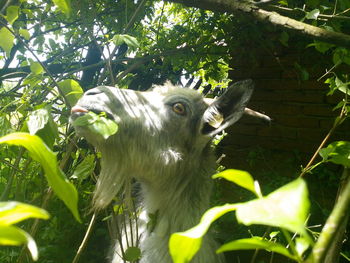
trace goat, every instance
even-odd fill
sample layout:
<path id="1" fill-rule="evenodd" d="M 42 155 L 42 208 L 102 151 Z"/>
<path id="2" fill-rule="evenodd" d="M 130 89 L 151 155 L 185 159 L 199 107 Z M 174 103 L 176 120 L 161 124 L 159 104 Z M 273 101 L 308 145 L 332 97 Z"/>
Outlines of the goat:
<path id="1" fill-rule="evenodd" d="M 236 83 L 229 87 L 224 94 L 215 100 L 206 100 L 197 92 L 191 89 L 175 87 L 168 83 L 162 86 L 155 86 L 149 91 L 142 92 L 105 86 L 101 86 L 87 91 L 72 110 L 72 120 L 88 112 L 105 112 L 107 116 L 118 124 L 119 128 L 118 132 L 106 140 L 83 127 L 75 127 L 77 133 L 83 136 L 101 152 L 101 172 L 97 182 L 93 198 L 93 209 L 98 210 L 105 208 L 119 192 L 130 193 L 130 187 L 133 177 L 140 183 L 141 190 L 140 205 L 143 211 L 140 216 L 145 218 L 139 221 L 140 246 L 142 253 L 140 263 L 172 263 L 168 250 L 168 241 L 171 233 L 187 230 L 198 223 L 203 213 L 208 209 L 212 186 L 211 175 L 215 174 L 215 157 L 211 144 L 212 137 L 238 120 L 244 112 L 253 90 L 252 80 L 245 80 Z M 223 258 L 215 253 L 216 244 L 209 235 L 203 240 L 202 247 L 192 261 L 199 263 L 214 263 L 223 262 Z M 123 262 L 117 243 L 111 263 Z M 157 214 L 157 219 L 152 230 L 144 225 L 150 220 L 147 216 Z"/>

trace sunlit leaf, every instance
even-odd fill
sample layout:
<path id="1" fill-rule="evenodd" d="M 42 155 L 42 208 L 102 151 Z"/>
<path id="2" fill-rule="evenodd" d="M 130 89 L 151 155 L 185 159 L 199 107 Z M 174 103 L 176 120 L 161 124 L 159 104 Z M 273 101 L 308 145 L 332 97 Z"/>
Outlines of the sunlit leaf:
<path id="1" fill-rule="evenodd" d="M 309 240 L 301 236 L 295 238 L 295 245 L 296 251 L 297 251 L 299 256 L 302 257 L 303 255 L 310 246 Z"/>
<path id="2" fill-rule="evenodd" d="M 311 11 L 306 13 L 306 18 L 309 19 L 316 20 L 320 14 L 320 10 L 319 9 L 315 9 Z"/>
<path id="3" fill-rule="evenodd" d="M 65 15 L 69 17 L 71 13 L 71 1 L 69 0 L 53 0 L 54 4 L 59 8 L 61 12 L 65 14 Z"/>
<path id="4" fill-rule="evenodd" d="M 206 234 L 212 222 L 213 222 L 217 219 L 223 215 L 236 209 L 236 205 L 232 204 L 226 204 L 228 205 L 214 207 L 206 211 L 202 217 L 199 224 L 192 228 L 184 232 L 180 232 L 172 234 L 170 238 L 169 245 L 170 253 L 174 263 L 184 263 L 189 262 L 198 251 L 201 245 L 203 236 Z"/>
<path id="5" fill-rule="evenodd" d="M 15 226 L 12 226 L 0 225 L 0 245 L 6 245 L 15 246 L 26 245 L 32 256 L 33 260 L 37 261 L 38 257 L 38 250 L 35 242 L 31 236 L 27 233 L 19 228 Z"/>
<path id="6" fill-rule="evenodd" d="M 19 29 L 19 33 L 25 40 L 29 40 L 30 38 L 30 34 L 28 30 L 24 29 L 20 28 L 22 29 Z"/>
<path id="7" fill-rule="evenodd" d="M 30 205 L 13 201 L 8 201 L 10 202 L 0 202 L 0 225 L 10 225 L 19 222 L 28 218 L 36 218 L 47 219 L 49 218 L 49 214 L 44 210 L 40 208 Z"/>
<path id="8" fill-rule="evenodd" d="M 52 116 L 47 108 L 42 108 L 29 113 L 26 124 L 27 124 L 28 130 L 31 135 L 37 135 L 52 149 L 54 143 L 56 138 L 58 138 L 58 131 L 57 126 L 52 117 Z"/>
<path id="9" fill-rule="evenodd" d="M 124 43 L 128 45 L 128 47 L 133 48 L 135 48 L 134 49 L 139 47 L 139 43 L 136 38 L 126 34 L 117 34 L 119 35 L 115 35 L 112 40 L 114 43 L 114 44 L 118 46 Z"/>
<path id="10" fill-rule="evenodd" d="M 46 110 L 48 109 L 39 109 L 29 113 L 27 123 L 28 129 L 31 135 L 35 135 L 38 130 L 43 129 L 48 122 L 49 118 L 49 112 Z"/>
<path id="11" fill-rule="evenodd" d="M 81 87 L 78 82 L 72 79 L 67 79 L 58 83 L 60 89 L 64 94 L 70 106 L 74 106 L 77 102 L 80 97 L 81 97 L 83 93 L 83 89 Z"/>
<path id="12" fill-rule="evenodd" d="M 264 240 L 260 237 L 251 237 L 253 238 L 242 239 L 236 240 L 223 245 L 217 250 L 217 253 L 219 253 L 236 250 L 241 250 L 262 249 L 281 254 L 292 259 L 296 260 L 296 257 L 289 252 L 289 250 L 280 244 L 265 240 Z"/>
<path id="13" fill-rule="evenodd" d="M 92 112 L 89 112 L 77 118 L 77 119 L 73 121 L 73 125 L 79 127 L 84 127 L 88 128 L 91 132 L 102 136 L 105 140 L 111 136 L 118 132 L 118 127 L 117 123 L 112 120 L 108 119 L 102 115 L 98 115 Z"/>
<path id="14" fill-rule="evenodd" d="M 6 10 L 6 19 L 8 22 L 8 23 L 12 25 L 15 20 L 17 20 L 18 16 L 19 6 L 18 6 L 10 5 L 12 6 L 8 6 Z"/>
<path id="15" fill-rule="evenodd" d="M 37 161 L 40 162 L 44 170 L 46 178 L 49 184 L 57 195 L 66 205 L 70 210 L 78 221 L 80 222 L 80 219 L 78 211 L 78 195 L 74 185 L 69 182 L 65 177 L 63 173 L 57 164 L 56 156 L 43 142 L 38 136 L 25 133 L 13 133 L 0 138 L 0 143 L 6 143 L 12 145 L 16 145 L 25 147 L 29 152 L 32 158 Z"/>
<path id="16" fill-rule="evenodd" d="M 278 189 L 265 197 L 240 204 L 237 208 L 236 215 L 238 221 L 246 225 L 256 224 L 260 224 L 283 228 L 307 236 L 304 225 L 308 216 L 310 204 L 308 197 L 308 193 L 306 184 L 302 179 L 298 179 Z"/>
<path id="17" fill-rule="evenodd" d="M 6 27 L 2 27 L 0 30 L 0 47 L 5 51 L 7 56 L 9 57 L 10 55 L 11 50 L 14 44 L 14 41 L 15 37 Z"/>
<path id="18" fill-rule="evenodd" d="M 236 184 L 256 194 L 253 177 L 247 172 L 245 171 L 232 169 L 228 169 L 213 176 L 214 179 L 219 178 L 223 178 Z"/>
<path id="19" fill-rule="evenodd" d="M 38 62 L 31 62 L 30 65 L 30 69 L 33 74 L 37 75 L 41 74 L 44 70 L 40 63 Z"/>
<path id="20" fill-rule="evenodd" d="M 346 167 L 350 167 L 350 142 L 346 141 L 337 141 L 330 144 L 325 148 L 321 149 L 319 153 L 321 157 L 322 157 L 324 161 L 328 161 L 337 164 L 342 165 Z"/>

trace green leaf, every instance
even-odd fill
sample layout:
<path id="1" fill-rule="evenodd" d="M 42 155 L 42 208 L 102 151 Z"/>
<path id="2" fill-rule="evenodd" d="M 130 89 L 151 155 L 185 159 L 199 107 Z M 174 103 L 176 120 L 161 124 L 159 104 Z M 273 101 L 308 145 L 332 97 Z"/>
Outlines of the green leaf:
<path id="1" fill-rule="evenodd" d="M 141 252 L 140 248 L 136 247 L 128 247 L 125 252 L 124 255 L 124 260 L 131 262 L 137 261 L 137 260 L 141 258 Z"/>
<path id="2" fill-rule="evenodd" d="M 6 116 L 0 116 L 0 136 L 3 136 L 11 132 L 12 131 L 11 127 L 11 123 L 10 122 L 7 118 Z"/>
<path id="3" fill-rule="evenodd" d="M 11 26 L 16 19 L 17 21 L 18 16 L 19 6 L 15 6 L 11 5 L 12 6 L 8 6 L 6 10 L 6 19 Z"/>
<path id="4" fill-rule="evenodd" d="M 255 189 L 253 177 L 247 172 L 246 171 L 231 169 L 229 169 L 214 175 L 212 178 L 214 179 L 219 178 L 223 178 L 236 184 L 252 192 L 258 196 L 258 195 Z"/>
<path id="5" fill-rule="evenodd" d="M 114 44 L 118 46 L 124 43 L 128 45 L 128 47 L 135 49 L 139 47 L 139 43 L 136 38 L 126 34 L 117 34 L 119 35 L 115 35 L 112 40 L 114 43 Z"/>
<path id="6" fill-rule="evenodd" d="M 40 63 L 38 62 L 31 62 L 30 65 L 30 69 L 33 74 L 37 75 L 41 74 L 44 70 Z"/>
<path id="7" fill-rule="evenodd" d="M 200 248 L 202 241 L 203 236 L 204 236 L 210 227 L 211 223 L 223 215 L 236 209 L 236 204 L 225 204 L 227 205 L 214 207 L 206 211 L 202 217 L 199 224 L 192 228 L 184 232 L 179 232 L 172 234 L 169 241 L 169 245 L 170 253 L 174 263 L 186 263 L 190 261 Z"/>
<path id="8" fill-rule="evenodd" d="M 302 179 L 298 179 L 278 189 L 265 197 L 240 204 L 237 208 L 236 215 L 238 221 L 246 225 L 256 224 L 260 224 L 284 228 L 291 231 L 307 236 L 307 234 L 304 226 L 309 212 L 310 203 L 308 197 L 308 193 L 306 184 Z"/>
<path id="9" fill-rule="evenodd" d="M 25 40 L 29 40 L 30 38 L 30 34 L 28 30 L 24 29 L 19 29 L 19 33 Z"/>
<path id="10" fill-rule="evenodd" d="M 50 113 L 46 109 L 42 108 L 44 109 L 39 109 L 29 113 L 27 123 L 28 128 L 29 132 L 31 135 L 35 135 L 39 129 L 40 130 L 43 129 L 48 122 Z"/>
<path id="11" fill-rule="evenodd" d="M 29 114 L 27 120 L 26 125 L 27 123 L 28 130 L 31 135 L 37 135 L 47 144 L 51 150 L 55 141 L 58 137 L 58 130 L 57 125 L 54 121 L 52 117 L 52 116 L 47 108 L 43 108 L 34 111 Z"/>
<path id="12" fill-rule="evenodd" d="M 283 31 L 280 35 L 278 40 L 285 46 L 288 47 L 289 35 L 287 32 Z"/>
<path id="13" fill-rule="evenodd" d="M 49 214 L 44 210 L 40 208 L 30 205 L 18 202 L 12 201 L 8 201 L 10 202 L 0 202 L 0 225 L 11 225 L 19 222 L 29 218 L 36 218 L 47 219 L 49 218 Z"/>
<path id="14" fill-rule="evenodd" d="M 315 9 L 311 11 L 306 13 L 306 18 L 308 19 L 317 20 L 317 19 L 320 14 L 320 10 L 319 9 Z"/>
<path id="15" fill-rule="evenodd" d="M 93 155 L 89 154 L 91 155 L 86 156 L 83 160 L 76 168 L 74 171 L 73 176 L 72 174 L 71 178 L 76 179 L 80 182 L 87 178 L 93 171 L 95 168 L 95 160 L 94 155 Z"/>
<path id="16" fill-rule="evenodd" d="M 313 41 L 315 42 L 308 45 L 307 46 L 307 47 L 311 47 L 314 46 L 316 50 L 324 54 L 326 52 L 333 47 L 335 46 L 332 44 L 330 44 L 325 42 Z"/>
<path id="17" fill-rule="evenodd" d="M 32 73 L 30 74 L 24 79 L 23 84 L 24 85 L 28 85 L 32 88 L 35 88 L 42 80 L 41 75 L 36 75 Z"/>
<path id="18" fill-rule="evenodd" d="M 82 95 L 83 94 L 83 90 L 77 81 L 71 79 L 67 79 L 58 83 L 60 89 L 64 94 L 66 98 L 69 105 L 70 106 L 72 106 L 76 104 L 78 100 Z"/>
<path id="19" fill-rule="evenodd" d="M 53 0 L 54 4 L 59 8 L 62 13 L 63 13 L 68 17 L 70 16 L 71 12 L 71 1 L 69 0 Z"/>
<path id="20" fill-rule="evenodd" d="M 342 81 L 337 77 L 335 79 L 336 89 L 346 94 L 350 95 L 350 89 L 348 87 L 348 83 L 345 83 Z"/>
<path id="21" fill-rule="evenodd" d="M 21 146 L 25 147 L 29 152 L 32 158 L 37 161 L 40 162 L 44 170 L 47 181 L 50 186 L 57 195 L 67 206 L 78 221 L 81 222 L 80 217 L 78 211 L 78 195 L 74 185 L 69 182 L 65 177 L 63 173 L 57 164 L 56 156 L 43 142 L 38 136 L 25 133 L 13 133 L 0 138 L 0 143 L 6 143 L 10 145 L 14 145 Z"/>
<path id="22" fill-rule="evenodd" d="M 326 161 L 341 165 L 348 168 L 350 167 L 350 142 L 346 141 L 337 141 L 330 144 L 325 148 L 321 149 L 319 153 L 325 162 Z"/>
<path id="23" fill-rule="evenodd" d="M 105 139 L 109 138 L 110 136 L 115 134 L 118 130 L 118 126 L 117 123 L 103 116 L 103 112 L 99 115 L 96 114 L 92 112 L 89 112 L 78 118 L 74 120 L 73 125 L 79 127 L 86 127 L 93 133 L 100 135 Z"/>
<path id="24" fill-rule="evenodd" d="M 348 49 L 344 48 L 343 48 L 337 47 L 339 48 L 336 48 L 333 54 L 333 63 L 336 64 L 344 63 L 348 65 L 350 65 L 350 53 Z"/>
<path id="25" fill-rule="evenodd" d="M 30 252 L 34 261 L 38 260 L 38 250 L 35 242 L 31 236 L 27 233 L 19 228 L 15 226 L 12 226 L 0 225 L 0 245 L 4 245 L 19 246 L 25 244 Z"/>
<path id="26" fill-rule="evenodd" d="M 251 237 L 253 238 L 242 239 L 236 240 L 223 245 L 217 251 L 217 253 L 220 253 L 228 251 L 239 250 L 241 250 L 262 249 L 281 254 L 289 258 L 296 260 L 297 258 L 289 252 L 289 250 L 280 244 L 265 240 L 264 240 L 260 237 Z"/>
<path id="27" fill-rule="evenodd" d="M 300 236 L 295 238 L 295 247 L 297 252 L 300 257 L 301 259 L 303 255 L 310 246 L 309 240 L 306 238 Z"/>
<path id="28" fill-rule="evenodd" d="M 2 27 L 0 30 L 0 47 L 5 51 L 7 56 L 9 57 L 10 55 L 11 50 L 13 46 L 15 37 L 6 27 Z"/>

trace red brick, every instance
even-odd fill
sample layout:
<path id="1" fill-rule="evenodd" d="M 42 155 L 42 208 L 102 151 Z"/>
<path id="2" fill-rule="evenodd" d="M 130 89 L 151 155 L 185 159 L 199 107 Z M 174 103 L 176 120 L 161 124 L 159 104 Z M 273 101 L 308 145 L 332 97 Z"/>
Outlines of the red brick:
<path id="1" fill-rule="evenodd" d="M 321 142 L 327 134 L 328 132 L 328 130 L 326 129 L 322 131 L 321 131 L 318 129 L 299 129 L 298 134 L 298 138 L 303 140 L 304 141 L 319 143 L 321 143 Z"/>
<path id="2" fill-rule="evenodd" d="M 322 93 L 324 92 L 316 91 L 291 90 L 278 91 L 274 90 L 259 90 L 257 89 L 254 93 L 252 99 L 252 100 L 259 101 L 270 101 L 293 102 L 304 102 L 323 103 L 325 99 L 325 94 Z"/>
<path id="3" fill-rule="evenodd" d="M 319 120 L 316 118 L 307 117 L 301 116 L 288 116 L 278 115 L 280 116 L 275 116 L 275 118 L 274 122 L 275 122 L 286 127 L 306 128 L 319 128 L 320 126 Z"/>
<path id="4" fill-rule="evenodd" d="M 305 115 L 312 116 L 321 116 L 319 117 L 326 116 L 335 116 L 338 114 L 335 112 L 331 110 L 334 108 L 329 105 L 325 104 L 307 104 L 303 106 L 303 110 L 302 111 Z"/>
<path id="5" fill-rule="evenodd" d="M 279 102 L 273 103 L 266 103 L 262 102 L 252 101 L 249 105 L 249 107 L 253 109 L 264 113 L 271 117 L 273 119 L 274 119 L 274 115 L 278 114 L 281 115 L 293 115 L 300 114 L 302 111 L 302 105 L 288 105 L 284 103 Z"/>
<path id="6" fill-rule="evenodd" d="M 296 129 L 292 128 L 285 127 L 278 125 L 273 125 L 270 127 L 258 127 L 257 130 L 257 135 L 260 136 L 278 138 L 286 138 L 293 139 L 297 138 L 297 133 Z"/>

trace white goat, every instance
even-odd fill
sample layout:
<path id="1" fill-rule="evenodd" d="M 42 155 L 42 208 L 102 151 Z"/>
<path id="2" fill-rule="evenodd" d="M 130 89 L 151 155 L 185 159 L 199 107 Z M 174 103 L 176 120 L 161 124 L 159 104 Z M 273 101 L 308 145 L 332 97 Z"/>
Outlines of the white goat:
<path id="1" fill-rule="evenodd" d="M 93 208 L 97 210 L 105 208 L 119 192 L 130 197 L 130 187 L 133 177 L 139 182 L 141 187 L 140 201 L 138 207 L 142 208 L 141 218 L 138 222 L 139 231 L 126 231 L 134 238 L 138 235 L 142 254 L 140 263 L 171 263 L 168 247 L 169 238 L 172 233 L 186 230 L 196 225 L 204 212 L 208 208 L 212 182 L 211 176 L 215 173 L 215 159 L 211 145 L 212 137 L 239 119 L 244 111 L 253 89 L 253 85 L 251 79 L 234 83 L 219 99 L 208 101 L 194 90 L 175 87 L 169 84 L 154 87 L 151 91 L 141 92 L 102 86 L 87 91 L 72 110 L 72 120 L 90 111 L 97 112 L 104 112 L 120 126 L 118 132 L 106 140 L 82 127 L 75 127 L 77 132 L 102 151 L 101 171 L 93 197 Z M 216 243 L 209 235 L 203 241 L 202 248 L 192 261 L 199 263 L 215 263 L 222 262 L 223 258 L 215 253 Z M 117 241 L 111 261 L 115 263 L 124 261 L 121 255 L 123 251 Z M 153 215 L 153 227 L 146 227 L 149 215 Z M 126 242 L 125 234 L 119 241 Z"/>

